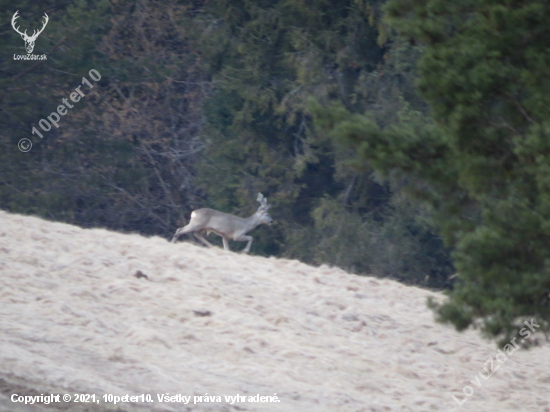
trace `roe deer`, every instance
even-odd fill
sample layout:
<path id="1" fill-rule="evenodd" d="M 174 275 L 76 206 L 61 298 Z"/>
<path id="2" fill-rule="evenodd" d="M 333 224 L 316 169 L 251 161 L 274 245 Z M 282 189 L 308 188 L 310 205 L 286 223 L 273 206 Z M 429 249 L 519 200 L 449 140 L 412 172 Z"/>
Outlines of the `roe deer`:
<path id="1" fill-rule="evenodd" d="M 232 215 L 207 208 L 198 209 L 191 213 L 191 219 L 188 225 L 177 230 L 171 241 L 173 244 L 180 235 L 193 232 L 196 238 L 209 247 L 213 247 L 201 234 L 207 231 L 207 235 L 213 232 L 222 237 L 224 249 L 230 251 L 228 241 L 230 239 L 237 241 L 249 241 L 242 253 L 249 253 L 253 238 L 245 234 L 260 224 L 271 224 L 273 221 L 267 212 L 271 205 L 267 205 L 267 199 L 259 192 L 257 200 L 261 204 L 255 214 L 247 218 L 243 218 Z"/>

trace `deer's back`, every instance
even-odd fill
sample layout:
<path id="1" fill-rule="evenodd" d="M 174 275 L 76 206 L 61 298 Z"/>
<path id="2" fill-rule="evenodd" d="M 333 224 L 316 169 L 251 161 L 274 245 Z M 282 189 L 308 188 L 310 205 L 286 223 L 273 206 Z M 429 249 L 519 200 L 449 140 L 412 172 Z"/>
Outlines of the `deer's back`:
<path id="1" fill-rule="evenodd" d="M 229 234 L 238 230 L 243 226 L 245 219 L 209 208 L 204 208 L 193 211 L 191 217 L 191 224 L 198 226 L 202 229 L 208 229 L 219 234 Z"/>

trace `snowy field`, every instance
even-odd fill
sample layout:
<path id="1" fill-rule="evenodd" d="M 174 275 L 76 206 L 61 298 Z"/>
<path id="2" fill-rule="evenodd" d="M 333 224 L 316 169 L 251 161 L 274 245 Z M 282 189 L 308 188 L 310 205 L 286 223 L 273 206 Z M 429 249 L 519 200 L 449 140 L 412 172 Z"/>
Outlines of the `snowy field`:
<path id="1" fill-rule="evenodd" d="M 497 355 L 495 343 L 485 341 L 474 331 L 458 334 L 452 327 L 435 323 L 425 303 L 427 296 L 441 295 L 392 281 L 352 275 L 326 266 L 316 268 L 291 260 L 248 256 L 216 248 L 208 249 L 183 241 L 172 245 L 165 239 L 121 234 L 99 229 L 90 230 L 0 211 L 0 411 L 233 411 L 342 412 L 473 411 L 477 412 L 530 411 L 550 411 L 550 346 L 546 342 L 529 350 L 520 348 L 500 363 L 494 359 L 494 374 L 485 380 L 487 360 Z M 80 400 L 97 401 L 26 405 L 11 399 L 42 394 L 85 394 Z M 111 401 L 126 394 L 135 398 L 116 405 Z M 243 248 L 243 243 L 231 243 L 232 249 Z"/>

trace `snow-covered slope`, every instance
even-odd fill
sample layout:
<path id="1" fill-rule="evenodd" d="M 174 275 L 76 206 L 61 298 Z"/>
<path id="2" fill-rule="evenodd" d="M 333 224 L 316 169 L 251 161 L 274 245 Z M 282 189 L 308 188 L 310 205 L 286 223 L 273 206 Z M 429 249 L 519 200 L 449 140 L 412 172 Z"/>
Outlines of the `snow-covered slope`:
<path id="1" fill-rule="evenodd" d="M 528 350 L 518 348 L 487 381 L 479 377 L 488 358 L 497 355 L 495 344 L 482 340 L 474 330 L 459 334 L 448 326 L 436 324 L 425 304 L 426 296 L 442 296 L 392 281 L 352 275 L 331 267 L 314 268 L 296 261 L 243 255 L 215 248 L 209 249 L 182 242 L 172 245 L 164 239 L 116 233 L 100 229 L 87 230 L 64 224 L 0 212 L 0 411 L 104 411 L 338 411 L 550 411 L 550 355 L 548 345 Z M 95 396 L 99 403 L 60 403 L 27 405 L 12 401 L 13 395 L 83 394 Z M 104 394 L 114 396 L 144 396 L 125 403 L 104 402 Z M 176 397 L 158 401 L 158 396 L 191 396 L 187 405 Z M 475 392 L 466 399 L 462 389 L 467 385 Z M 452 396 L 465 401 L 460 407 Z M 148 277 L 135 277 L 140 272 Z"/>

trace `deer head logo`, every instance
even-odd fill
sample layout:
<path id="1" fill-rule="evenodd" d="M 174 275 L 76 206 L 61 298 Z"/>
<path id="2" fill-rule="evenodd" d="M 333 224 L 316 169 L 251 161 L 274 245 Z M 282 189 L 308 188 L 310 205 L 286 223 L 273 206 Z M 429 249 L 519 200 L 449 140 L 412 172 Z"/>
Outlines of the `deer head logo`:
<path id="1" fill-rule="evenodd" d="M 43 25 L 40 30 L 34 30 L 31 36 L 26 35 L 26 30 L 22 33 L 16 25 L 16 19 L 21 16 L 18 16 L 18 12 L 17 10 L 15 14 L 14 14 L 11 22 L 14 29 L 17 33 L 21 35 L 21 36 L 25 42 L 25 47 L 28 54 L 32 53 L 34 48 L 37 37 L 39 36 L 46 26 L 49 20 L 49 16 L 45 13 Z"/>

